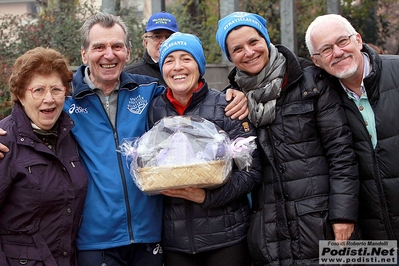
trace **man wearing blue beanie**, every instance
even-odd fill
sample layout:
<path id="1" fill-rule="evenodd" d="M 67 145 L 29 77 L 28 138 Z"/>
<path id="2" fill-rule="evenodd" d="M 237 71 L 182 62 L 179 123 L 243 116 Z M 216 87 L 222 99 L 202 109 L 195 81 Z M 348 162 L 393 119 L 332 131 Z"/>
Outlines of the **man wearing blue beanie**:
<path id="1" fill-rule="evenodd" d="M 335 89 L 323 72 L 309 61 L 299 58 L 291 51 L 282 45 L 274 45 L 270 42 L 266 27 L 266 20 L 257 15 L 243 12 L 236 12 L 221 19 L 216 35 L 216 39 L 225 55 L 236 66 L 229 75 L 231 87 L 242 89 L 247 94 L 250 120 L 258 129 L 258 139 L 264 155 L 262 181 L 252 192 L 253 214 L 247 235 L 249 247 L 254 265 L 319 265 L 319 240 L 343 241 L 360 237 L 354 226 L 357 220 L 359 183 L 358 178 L 357 165 L 352 147 L 352 139 L 340 98 Z"/>
<path id="2" fill-rule="evenodd" d="M 163 241 L 164 266 L 183 266 L 202 265 L 217 266 L 221 265 L 238 266 L 252 266 L 246 238 L 249 220 L 249 203 L 247 195 L 259 182 L 261 178 L 260 173 L 261 166 L 257 149 L 253 154 L 253 163 L 248 171 L 240 170 L 234 164 L 229 180 L 222 186 L 215 188 L 192 188 L 168 190 L 161 192 L 166 196 L 164 200 Z M 180 115 L 196 117 L 201 117 L 214 123 L 228 134 L 231 140 L 241 137 L 256 136 L 256 131 L 246 118 L 242 120 L 232 119 L 224 114 L 227 104 L 224 93 L 209 87 L 204 77 L 206 61 L 200 40 L 194 35 L 177 32 L 170 36 L 161 46 L 159 63 L 167 88 L 167 92 L 152 101 L 149 112 L 149 126 L 151 127 L 158 121 L 165 117 Z M 198 132 L 199 138 L 202 132 Z"/>

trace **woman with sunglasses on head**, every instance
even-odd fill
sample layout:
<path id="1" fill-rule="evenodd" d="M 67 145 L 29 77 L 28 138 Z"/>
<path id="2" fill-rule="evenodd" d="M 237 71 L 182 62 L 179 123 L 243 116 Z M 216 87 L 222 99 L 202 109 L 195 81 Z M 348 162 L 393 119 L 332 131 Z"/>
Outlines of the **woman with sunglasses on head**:
<path id="1" fill-rule="evenodd" d="M 0 137 L 1 142 L 11 148 L 0 164 L 0 265 L 54 265 L 77 266 L 76 257 L 75 238 L 81 218 L 81 213 L 86 193 L 87 179 L 84 169 L 80 162 L 76 143 L 70 132 L 74 124 L 68 115 L 62 111 L 66 94 L 70 92 L 73 74 L 69 69 L 67 62 L 61 54 L 53 49 L 38 47 L 27 52 L 16 60 L 9 81 L 9 87 L 13 104 L 12 114 L 0 121 L 0 127 L 8 131 L 8 135 Z"/>

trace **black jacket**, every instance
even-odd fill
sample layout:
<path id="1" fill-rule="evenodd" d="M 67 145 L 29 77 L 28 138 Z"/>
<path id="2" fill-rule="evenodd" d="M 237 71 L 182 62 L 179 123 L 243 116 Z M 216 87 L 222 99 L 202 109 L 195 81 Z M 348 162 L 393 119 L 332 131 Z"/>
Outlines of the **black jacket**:
<path id="1" fill-rule="evenodd" d="M 177 198 L 165 197 L 164 204 L 163 249 L 177 251 L 191 254 L 233 245 L 244 240 L 246 236 L 250 211 L 247 195 L 260 181 L 261 175 L 260 170 L 261 166 L 257 151 L 254 151 L 252 169 L 248 172 L 238 170 L 234 165 L 232 173 L 227 183 L 220 187 L 213 189 L 207 189 L 205 201 L 201 204 Z M 246 120 L 233 120 L 225 116 L 224 108 L 227 104 L 224 94 L 216 90 L 209 89 L 206 82 L 201 89 L 193 94 L 191 102 L 183 115 L 192 116 L 199 116 L 214 123 L 226 132 L 233 141 L 237 137 L 256 136 L 256 129 Z M 149 113 L 150 128 L 157 121 L 166 116 L 174 116 L 178 114 L 164 93 L 152 101 Z"/>
<path id="2" fill-rule="evenodd" d="M 143 60 L 126 66 L 124 69 L 126 72 L 134 74 L 139 74 L 157 78 L 159 82 L 161 85 L 165 85 L 165 82 L 160 71 L 159 64 L 153 61 L 146 49 L 143 55 Z"/>
<path id="3" fill-rule="evenodd" d="M 343 101 L 346 114 L 353 136 L 354 147 L 359 165 L 360 190 L 359 197 L 359 224 L 364 239 L 385 240 L 399 240 L 399 117 L 399 56 L 393 55 L 380 55 L 365 44 L 362 51 L 368 54 L 371 62 L 371 73 L 363 80 L 368 98 L 374 112 L 377 132 L 377 145 L 374 149 L 363 119 L 353 100 L 349 99 L 345 91 L 337 84 L 338 90 Z"/>
<path id="4" fill-rule="evenodd" d="M 340 98 L 335 90 L 331 88 L 321 74 L 321 70 L 314 66 L 309 66 L 305 61 L 301 61 L 284 46 L 275 46 L 286 58 L 286 74 L 281 93 L 276 104 L 276 118 L 271 124 L 258 128 L 258 138 L 264 154 L 262 183 L 252 192 L 254 213 L 251 218 L 248 239 L 251 253 L 255 265 L 318 265 L 319 247 L 319 240 L 334 239 L 331 223 L 344 221 L 354 223 L 357 219 L 359 181 L 354 151 L 351 147 L 352 139 Z M 233 84 L 234 72 L 229 76 Z"/>

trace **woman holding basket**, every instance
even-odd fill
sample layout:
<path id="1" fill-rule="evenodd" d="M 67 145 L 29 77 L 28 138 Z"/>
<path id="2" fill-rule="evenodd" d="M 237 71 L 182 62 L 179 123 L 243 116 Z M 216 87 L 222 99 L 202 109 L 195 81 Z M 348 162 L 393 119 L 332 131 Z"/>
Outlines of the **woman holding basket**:
<path id="1" fill-rule="evenodd" d="M 235 164 L 230 177 L 226 183 L 219 187 L 210 189 L 190 188 L 166 190 L 161 192 L 165 196 L 164 203 L 164 233 L 163 237 L 164 261 L 165 266 L 174 265 L 225 265 L 236 266 L 251 265 L 251 261 L 246 240 L 250 207 L 247 195 L 261 179 L 258 153 L 255 149 L 250 170 L 239 170 Z M 206 63 L 201 42 L 196 36 L 177 32 L 165 41 L 160 48 L 160 67 L 167 86 L 166 93 L 152 100 L 149 116 L 150 127 L 166 116 L 199 116 L 214 123 L 226 132 L 232 140 L 241 137 L 256 136 L 256 131 L 248 120 L 233 120 L 226 116 L 224 110 L 227 105 L 224 94 L 216 90 L 209 88 L 207 83 L 203 77 Z"/>

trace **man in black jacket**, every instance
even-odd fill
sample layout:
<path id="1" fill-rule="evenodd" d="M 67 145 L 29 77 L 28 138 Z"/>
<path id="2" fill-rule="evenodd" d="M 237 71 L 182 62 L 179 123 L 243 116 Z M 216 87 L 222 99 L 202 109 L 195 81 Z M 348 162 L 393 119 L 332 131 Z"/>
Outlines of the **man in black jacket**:
<path id="1" fill-rule="evenodd" d="M 353 136 L 354 147 L 359 166 L 360 189 L 359 194 L 359 211 L 358 220 L 363 238 L 373 240 L 399 240 L 399 177 L 399 103 L 399 56 L 391 55 L 380 55 L 362 42 L 361 36 L 346 19 L 339 15 L 328 14 L 317 18 L 309 26 L 306 33 L 306 44 L 314 63 L 325 70 L 331 75 L 337 77 L 336 81 L 346 114 Z"/>
<path id="2" fill-rule="evenodd" d="M 157 78 L 160 84 L 164 85 L 165 82 L 161 74 L 160 69 L 158 64 L 159 56 L 159 49 L 162 43 L 173 33 L 178 31 L 177 23 L 175 18 L 172 14 L 165 12 L 158 12 L 150 17 L 147 23 L 145 32 L 143 36 L 143 44 L 146 49 L 143 55 L 142 61 L 126 66 L 124 70 L 129 73 L 145 75 Z"/>

